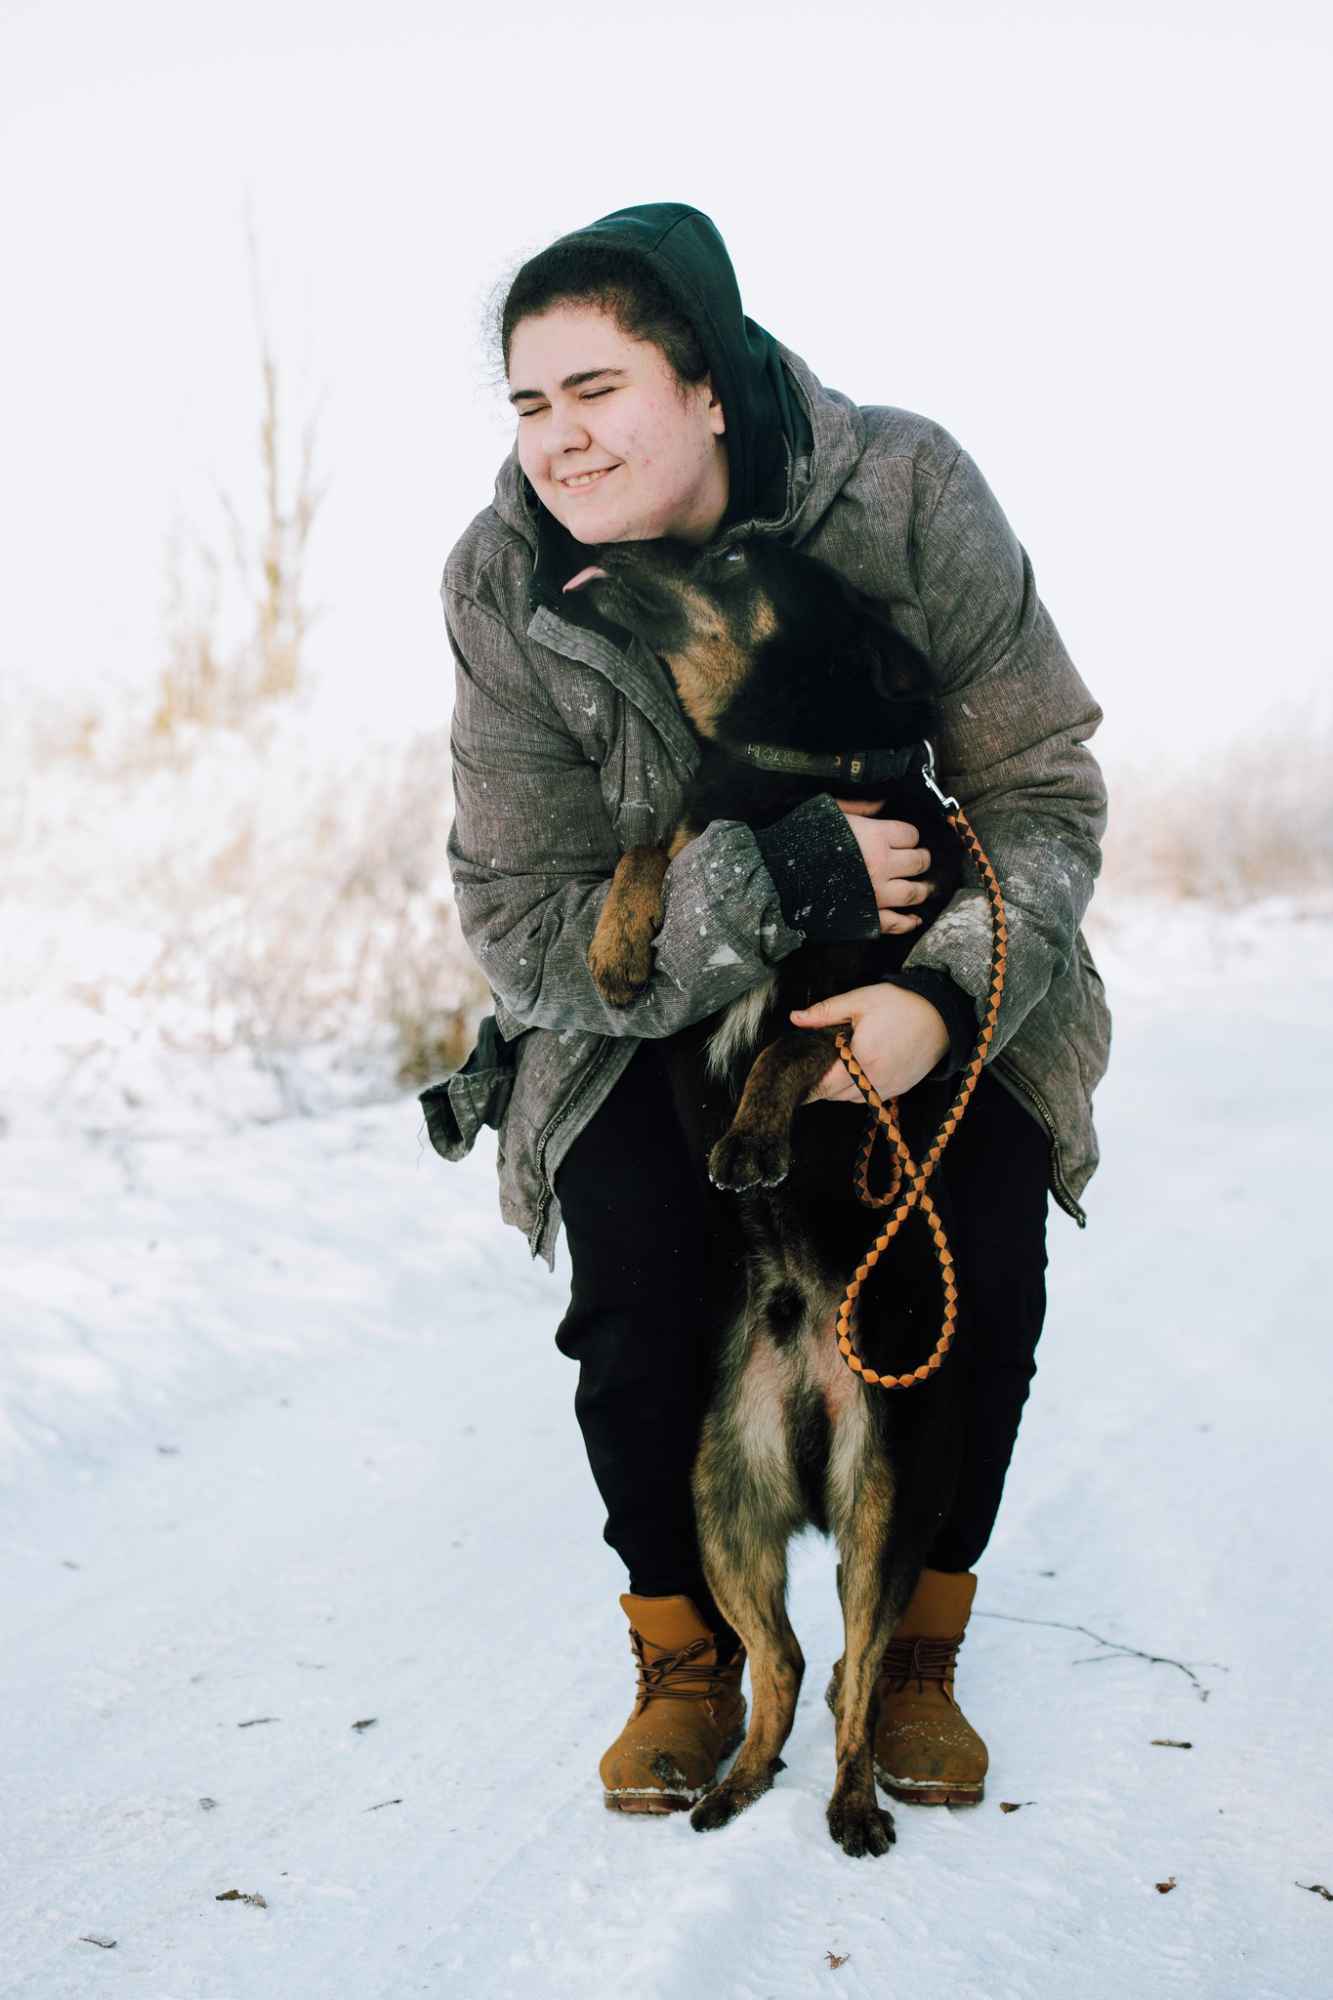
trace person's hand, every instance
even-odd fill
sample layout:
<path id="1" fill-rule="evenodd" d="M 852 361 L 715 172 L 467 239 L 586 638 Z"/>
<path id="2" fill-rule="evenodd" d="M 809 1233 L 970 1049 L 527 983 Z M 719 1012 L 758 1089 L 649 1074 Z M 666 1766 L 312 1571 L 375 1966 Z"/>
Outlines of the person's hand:
<path id="1" fill-rule="evenodd" d="M 883 801 L 840 799 L 834 801 L 848 817 L 872 883 L 879 912 L 881 934 L 904 935 L 919 927 L 922 918 L 911 913 L 911 906 L 925 901 L 933 886 L 925 879 L 931 864 L 930 852 L 919 844 L 919 830 L 907 821 L 873 818 Z"/>
<path id="2" fill-rule="evenodd" d="M 949 1046 L 948 1030 L 938 1010 L 917 992 L 890 984 L 873 984 L 849 990 L 789 1014 L 797 1028 L 827 1028 L 851 1024 L 850 1048 L 881 1098 L 887 1100 L 908 1091 L 934 1068 Z M 864 1099 L 840 1060 L 836 1059 L 804 1102 L 824 1100 L 864 1104 Z"/>

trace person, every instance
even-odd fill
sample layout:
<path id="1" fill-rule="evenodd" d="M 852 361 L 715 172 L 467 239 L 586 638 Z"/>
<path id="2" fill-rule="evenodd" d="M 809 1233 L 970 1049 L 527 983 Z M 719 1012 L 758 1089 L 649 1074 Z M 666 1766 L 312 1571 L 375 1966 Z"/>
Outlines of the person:
<path id="1" fill-rule="evenodd" d="M 609 1806 L 669 1810 L 701 1796 L 741 1733 L 743 1652 L 702 1576 L 688 1486 L 733 1251 L 686 1142 L 674 1057 L 705 1022 L 809 938 L 912 933 L 931 867 L 915 826 L 824 793 L 761 830 L 714 821 L 670 863 L 650 984 L 625 1008 L 603 1002 L 587 968 L 586 952 L 620 852 L 670 835 L 698 752 L 662 662 L 570 588 L 603 545 L 669 535 L 704 548 L 763 534 L 821 557 L 878 602 L 929 658 L 939 715 L 936 760 L 996 868 L 1009 908 L 1008 982 L 984 1073 L 946 1162 L 960 1294 L 956 1360 L 965 1377 L 963 1473 L 879 1677 L 876 1772 L 895 1795 L 929 1804 L 981 1798 L 988 1751 L 956 1703 L 956 1662 L 1030 1381 L 1045 1308 L 1047 1190 L 1083 1226 L 1079 1197 L 1098 1162 L 1090 1099 L 1110 1049 L 1103 988 L 1079 928 L 1097 873 L 1106 794 L 1087 741 L 1102 718 L 1038 596 L 1030 562 L 970 454 L 938 422 L 896 406 L 857 406 L 743 312 L 734 270 L 717 227 L 691 205 L 652 202 L 618 210 L 564 236 L 521 266 L 505 294 L 496 330 L 517 431 L 493 494 L 448 555 L 441 590 L 456 682 L 451 738 L 455 811 L 448 852 L 461 930 L 488 981 L 495 1007 L 467 1064 L 422 1095 L 432 1142 L 450 1159 L 465 1153 L 483 1121 L 497 1126 L 500 1211 L 550 1265 L 563 1226 L 572 1281 L 556 1344 L 579 1365 L 574 1409 L 629 1587 L 621 1597 L 638 1672 L 633 1712 L 598 1766 Z M 969 879 L 893 975 L 796 1015 L 797 1026 L 852 1021 L 854 1053 L 883 1097 L 902 1093 L 924 1118 L 971 1056 L 987 984 L 989 933 L 985 898 Z M 837 1065 L 798 1116 L 817 1175 L 864 1129 L 864 1104 Z"/>

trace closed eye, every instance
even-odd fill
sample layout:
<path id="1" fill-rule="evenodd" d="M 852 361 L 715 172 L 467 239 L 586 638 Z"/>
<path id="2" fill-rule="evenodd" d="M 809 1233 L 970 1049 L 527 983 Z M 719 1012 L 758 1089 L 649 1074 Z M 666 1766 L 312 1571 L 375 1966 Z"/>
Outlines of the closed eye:
<path id="1" fill-rule="evenodd" d="M 579 400 L 592 400 L 611 393 L 615 393 L 617 384 L 598 391 L 590 392 L 580 396 Z M 519 411 L 520 420 L 531 415 L 540 414 L 545 406 L 536 407 Z"/>

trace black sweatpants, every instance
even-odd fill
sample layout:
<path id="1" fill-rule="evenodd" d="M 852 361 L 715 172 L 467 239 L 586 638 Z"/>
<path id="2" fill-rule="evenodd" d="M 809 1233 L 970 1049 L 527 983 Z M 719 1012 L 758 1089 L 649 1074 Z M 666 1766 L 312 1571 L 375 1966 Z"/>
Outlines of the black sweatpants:
<path id="1" fill-rule="evenodd" d="M 580 1363 L 574 1407 L 607 1516 L 605 1538 L 627 1564 L 630 1591 L 646 1595 L 689 1594 L 708 1617 L 717 1613 L 702 1576 L 692 1511 L 690 1473 L 711 1383 L 718 1330 L 737 1299 L 739 1239 L 726 1207 L 736 1200 L 711 1188 L 688 1149 L 671 1080 L 671 1044 L 645 1039 L 610 1095 L 568 1151 L 554 1179 L 572 1262 L 571 1298 L 555 1337 L 560 1350 Z M 958 1336 L 945 1365 L 962 1371 L 962 1468 L 953 1506 L 927 1554 L 929 1567 L 956 1572 L 972 1569 L 989 1540 L 1030 1381 L 1045 1308 L 1046 1133 L 992 1075 L 985 1073 L 936 1174 L 948 1197 L 949 1234 L 959 1278 Z M 805 1171 L 837 1176 L 819 1184 L 845 1189 L 861 1220 L 859 1240 L 868 1244 L 880 1223 L 851 1193 L 851 1170 L 869 1115 L 863 1106 L 819 1102 L 797 1112 L 796 1146 Z M 957 1089 L 956 1080 L 919 1086 L 904 1102 L 905 1135 L 917 1151 L 917 1133 L 934 1129 Z"/>

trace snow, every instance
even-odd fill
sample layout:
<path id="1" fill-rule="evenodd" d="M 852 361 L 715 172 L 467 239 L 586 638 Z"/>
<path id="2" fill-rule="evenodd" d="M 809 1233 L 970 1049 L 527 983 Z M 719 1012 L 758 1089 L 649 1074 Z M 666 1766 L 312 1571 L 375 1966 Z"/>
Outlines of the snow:
<path id="1" fill-rule="evenodd" d="M 1090 931 L 1117 1012 L 1114 1064 L 1097 1102 L 1105 1164 L 1089 1192 L 1086 1233 L 1052 1213 L 1051 1315 L 960 1669 L 960 1696 L 992 1750 L 987 1800 L 970 1812 L 896 1807 L 898 1845 L 884 1860 L 848 1861 L 823 1826 L 834 1761 L 823 1687 L 839 1647 L 832 1549 L 812 1535 L 793 1547 L 791 1602 L 810 1670 L 777 1787 L 729 1828 L 700 1838 L 683 1819 L 626 1820 L 602 1809 L 595 1763 L 629 1710 L 633 1676 L 612 1556 L 572 1415 L 574 1372 L 550 1340 L 566 1293 L 496 1214 L 491 1135 L 458 1167 L 432 1154 L 413 1097 L 252 1124 L 169 1116 L 169 1092 L 146 1092 L 134 1123 L 89 1129 L 61 1104 L 10 1127 L 0 1228 L 0 1525 L 8 1642 L 0 1656 L 5 1822 L 0 1992 L 41 2000 L 112 1990 L 143 2000 L 380 2000 L 381 1995 L 787 1999 L 819 1994 L 997 2000 L 1175 1994 L 1279 2000 L 1330 1989 L 1333 1905 L 1297 1885 L 1333 1881 L 1327 1800 L 1325 1544 L 1329 1517 L 1327 1168 L 1333 915 L 1276 903 L 1236 912 L 1107 904 Z"/>

